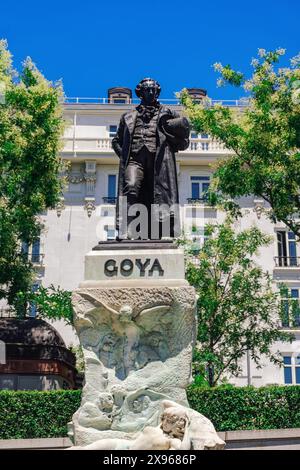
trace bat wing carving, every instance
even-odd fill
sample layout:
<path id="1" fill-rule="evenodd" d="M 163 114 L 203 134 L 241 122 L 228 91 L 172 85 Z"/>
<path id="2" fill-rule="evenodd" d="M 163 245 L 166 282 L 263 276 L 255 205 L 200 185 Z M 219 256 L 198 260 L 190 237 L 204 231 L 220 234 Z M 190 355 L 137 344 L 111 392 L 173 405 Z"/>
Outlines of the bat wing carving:
<path id="1" fill-rule="evenodd" d="M 165 326 L 172 321 L 172 314 L 170 305 L 160 305 L 145 309 L 140 312 L 135 319 L 136 324 L 142 328 L 147 331 L 151 331 L 154 329 L 164 329 Z"/>
<path id="2" fill-rule="evenodd" d="M 90 308 L 86 309 L 84 313 L 83 318 L 87 324 L 85 326 L 95 327 L 103 323 L 107 324 L 111 324 L 112 317 L 116 317 L 119 316 L 119 312 L 100 301 L 90 293 L 86 292 L 81 292 L 79 295 L 89 303 Z M 77 311 L 76 316 L 82 317 L 82 315 L 79 316 Z M 76 319 L 82 319 L 80 318 L 76 318 Z"/>

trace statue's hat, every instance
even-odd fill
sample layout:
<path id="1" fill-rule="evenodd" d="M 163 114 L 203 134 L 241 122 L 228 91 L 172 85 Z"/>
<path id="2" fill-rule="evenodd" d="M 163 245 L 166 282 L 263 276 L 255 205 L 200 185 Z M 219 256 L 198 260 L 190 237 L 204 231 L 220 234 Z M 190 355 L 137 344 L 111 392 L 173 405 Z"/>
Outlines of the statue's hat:
<path id="1" fill-rule="evenodd" d="M 160 125 L 164 134 L 172 138 L 188 139 L 189 135 L 190 128 L 189 123 L 186 117 L 171 118 L 170 115 L 165 114 L 161 117 L 160 121 Z"/>

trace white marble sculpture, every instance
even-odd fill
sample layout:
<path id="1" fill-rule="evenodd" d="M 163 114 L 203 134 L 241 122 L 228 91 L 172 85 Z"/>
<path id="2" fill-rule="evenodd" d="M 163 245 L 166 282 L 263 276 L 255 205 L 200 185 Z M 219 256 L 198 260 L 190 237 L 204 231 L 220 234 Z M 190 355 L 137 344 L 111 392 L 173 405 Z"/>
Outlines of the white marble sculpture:
<path id="1" fill-rule="evenodd" d="M 201 450 L 224 449 L 224 442 L 217 434 L 212 424 L 209 420 L 199 413 L 169 400 L 162 400 L 158 426 L 145 426 L 134 438 L 130 439 L 110 438 L 100 439 L 91 444 L 84 446 L 73 446 L 71 450 L 122 450 L 126 449 L 135 450 L 141 450 L 145 449 L 150 450 Z M 144 389 L 141 393 L 148 393 Z M 152 395 L 154 392 L 148 392 Z"/>
<path id="2" fill-rule="evenodd" d="M 211 422 L 203 416 L 188 407 L 185 390 L 191 379 L 192 350 L 195 338 L 196 326 L 194 289 L 188 286 L 172 287 L 143 287 L 123 288 L 91 288 L 79 289 L 73 293 L 74 322 L 83 350 L 86 368 L 85 381 L 80 409 L 74 414 L 69 433 L 75 444 L 74 449 L 189 449 L 222 448 L 224 444 L 217 434 Z"/>

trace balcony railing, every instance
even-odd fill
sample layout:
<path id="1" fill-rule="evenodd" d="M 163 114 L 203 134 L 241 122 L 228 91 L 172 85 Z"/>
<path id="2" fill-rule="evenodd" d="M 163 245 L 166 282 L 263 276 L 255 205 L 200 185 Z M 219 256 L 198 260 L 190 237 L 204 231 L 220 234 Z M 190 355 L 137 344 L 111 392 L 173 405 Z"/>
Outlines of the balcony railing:
<path id="1" fill-rule="evenodd" d="M 113 98 L 101 97 L 65 97 L 64 105 L 79 104 L 91 104 L 106 105 L 123 106 L 136 105 L 140 103 L 140 100 L 137 98 L 130 99 L 124 103 L 114 103 Z M 206 102 L 208 102 L 212 106 L 216 105 L 220 105 L 228 107 L 244 107 L 248 105 L 247 99 L 231 100 L 215 100 L 206 98 Z M 163 104 L 177 106 L 181 106 L 180 99 L 160 99 L 159 101 Z"/>
<path id="2" fill-rule="evenodd" d="M 78 153 L 82 152 L 97 153 L 113 153 L 112 145 L 111 144 L 112 138 L 79 138 L 77 139 L 66 137 L 63 138 L 64 145 L 63 152 L 71 152 Z M 225 148 L 224 144 L 223 144 L 212 139 L 203 139 L 191 139 L 189 146 L 183 153 L 198 153 L 202 154 L 209 153 L 217 153 L 228 154 L 232 152 Z"/>
<path id="3" fill-rule="evenodd" d="M 197 198 L 187 198 L 187 200 L 188 204 L 193 205 L 206 204 L 208 202 L 208 198 L 204 196 L 203 197 Z"/>
<path id="4" fill-rule="evenodd" d="M 274 257 L 275 265 L 277 267 L 299 267 L 300 265 L 300 257 L 280 257 L 276 256 L 278 257 Z"/>
<path id="5" fill-rule="evenodd" d="M 33 264 L 43 265 L 44 257 L 46 255 L 42 254 L 32 254 L 30 259 Z"/>
<path id="6" fill-rule="evenodd" d="M 212 139 L 203 139 L 199 138 L 201 139 L 191 139 L 190 142 L 188 149 L 185 150 L 185 152 L 201 152 L 199 153 L 206 152 L 224 152 L 226 149 L 223 143 L 216 141 Z"/>
<path id="7" fill-rule="evenodd" d="M 23 253 L 23 255 L 25 255 L 27 259 L 33 263 L 33 265 L 43 265 L 44 256 L 46 255 L 39 253 L 34 253 L 28 252 L 30 253 Z"/>
<path id="8" fill-rule="evenodd" d="M 13 309 L 7 308 L 1 308 L 0 311 L 0 318 L 14 318 L 16 317 L 16 313 Z"/>
<path id="9" fill-rule="evenodd" d="M 300 317 L 298 317 L 293 320 L 289 321 L 283 321 L 281 325 L 281 328 L 284 329 L 299 329 L 300 327 Z"/>
<path id="10" fill-rule="evenodd" d="M 116 204 L 117 200 L 117 197 L 104 197 L 102 198 L 104 203 L 107 204 Z"/>

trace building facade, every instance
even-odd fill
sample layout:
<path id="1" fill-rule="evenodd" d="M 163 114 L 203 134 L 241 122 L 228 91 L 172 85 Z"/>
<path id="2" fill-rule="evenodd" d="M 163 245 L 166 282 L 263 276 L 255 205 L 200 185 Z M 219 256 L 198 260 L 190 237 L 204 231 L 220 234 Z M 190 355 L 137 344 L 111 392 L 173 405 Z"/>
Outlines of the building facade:
<path id="1" fill-rule="evenodd" d="M 35 266 L 37 275 L 36 286 L 40 284 L 47 286 L 52 284 L 71 291 L 83 280 L 84 256 L 101 239 L 114 239 L 115 231 L 113 225 L 117 192 L 118 160 L 111 147 L 111 141 L 116 132 L 121 115 L 136 105 L 128 88 L 114 88 L 109 90 L 108 99 L 85 99 L 73 98 L 67 99 L 64 106 L 67 125 L 63 140 L 62 158 L 69 164 L 65 174 L 67 183 L 64 194 L 56 209 L 42 215 L 45 228 L 39 240 L 27 250 Z M 212 166 L 219 158 L 223 158 L 230 153 L 223 145 L 211 139 L 209 135 L 191 132 L 190 144 L 188 149 L 176 155 L 177 163 L 181 220 L 187 235 L 202 238 L 204 225 L 210 221 L 223 221 L 224 214 L 208 206 L 205 200 L 205 194 L 213 171 Z M 275 285 L 285 281 L 295 302 L 299 303 L 300 291 L 300 253 L 294 235 L 282 224 L 272 224 L 261 210 L 266 207 L 264 201 L 253 197 L 248 197 L 239 201 L 245 216 L 238 222 L 237 229 L 245 229 L 255 224 L 263 231 L 273 235 L 273 243 L 260 252 L 257 261 L 265 270 L 272 274 Z M 274 345 L 275 350 L 279 349 L 284 358 L 284 367 L 277 367 L 266 361 L 261 369 L 257 370 L 251 362 L 245 357 L 242 376 L 233 380 L 237 385 L 300 384 L 300 318 L 292 324 L 288 316 L 289 305 L 287 301 L 287 318 L 282 326 L 295 334 L 295 341 L 291 344 L 287 343 Z M 71 328 L 59 323 L 53 324 L 60 332 L 67 344 L 77 344 L 77 338 Z M 179 112 L 183 111 L 176 100 L 161 101 Z M 193 89 L 196 98 L 200 100 L 204 93 L 202 89 Z M 223 104 L 230 106 L 239 106 L 243 104 L 236 101 L 228 101 Z"/>

